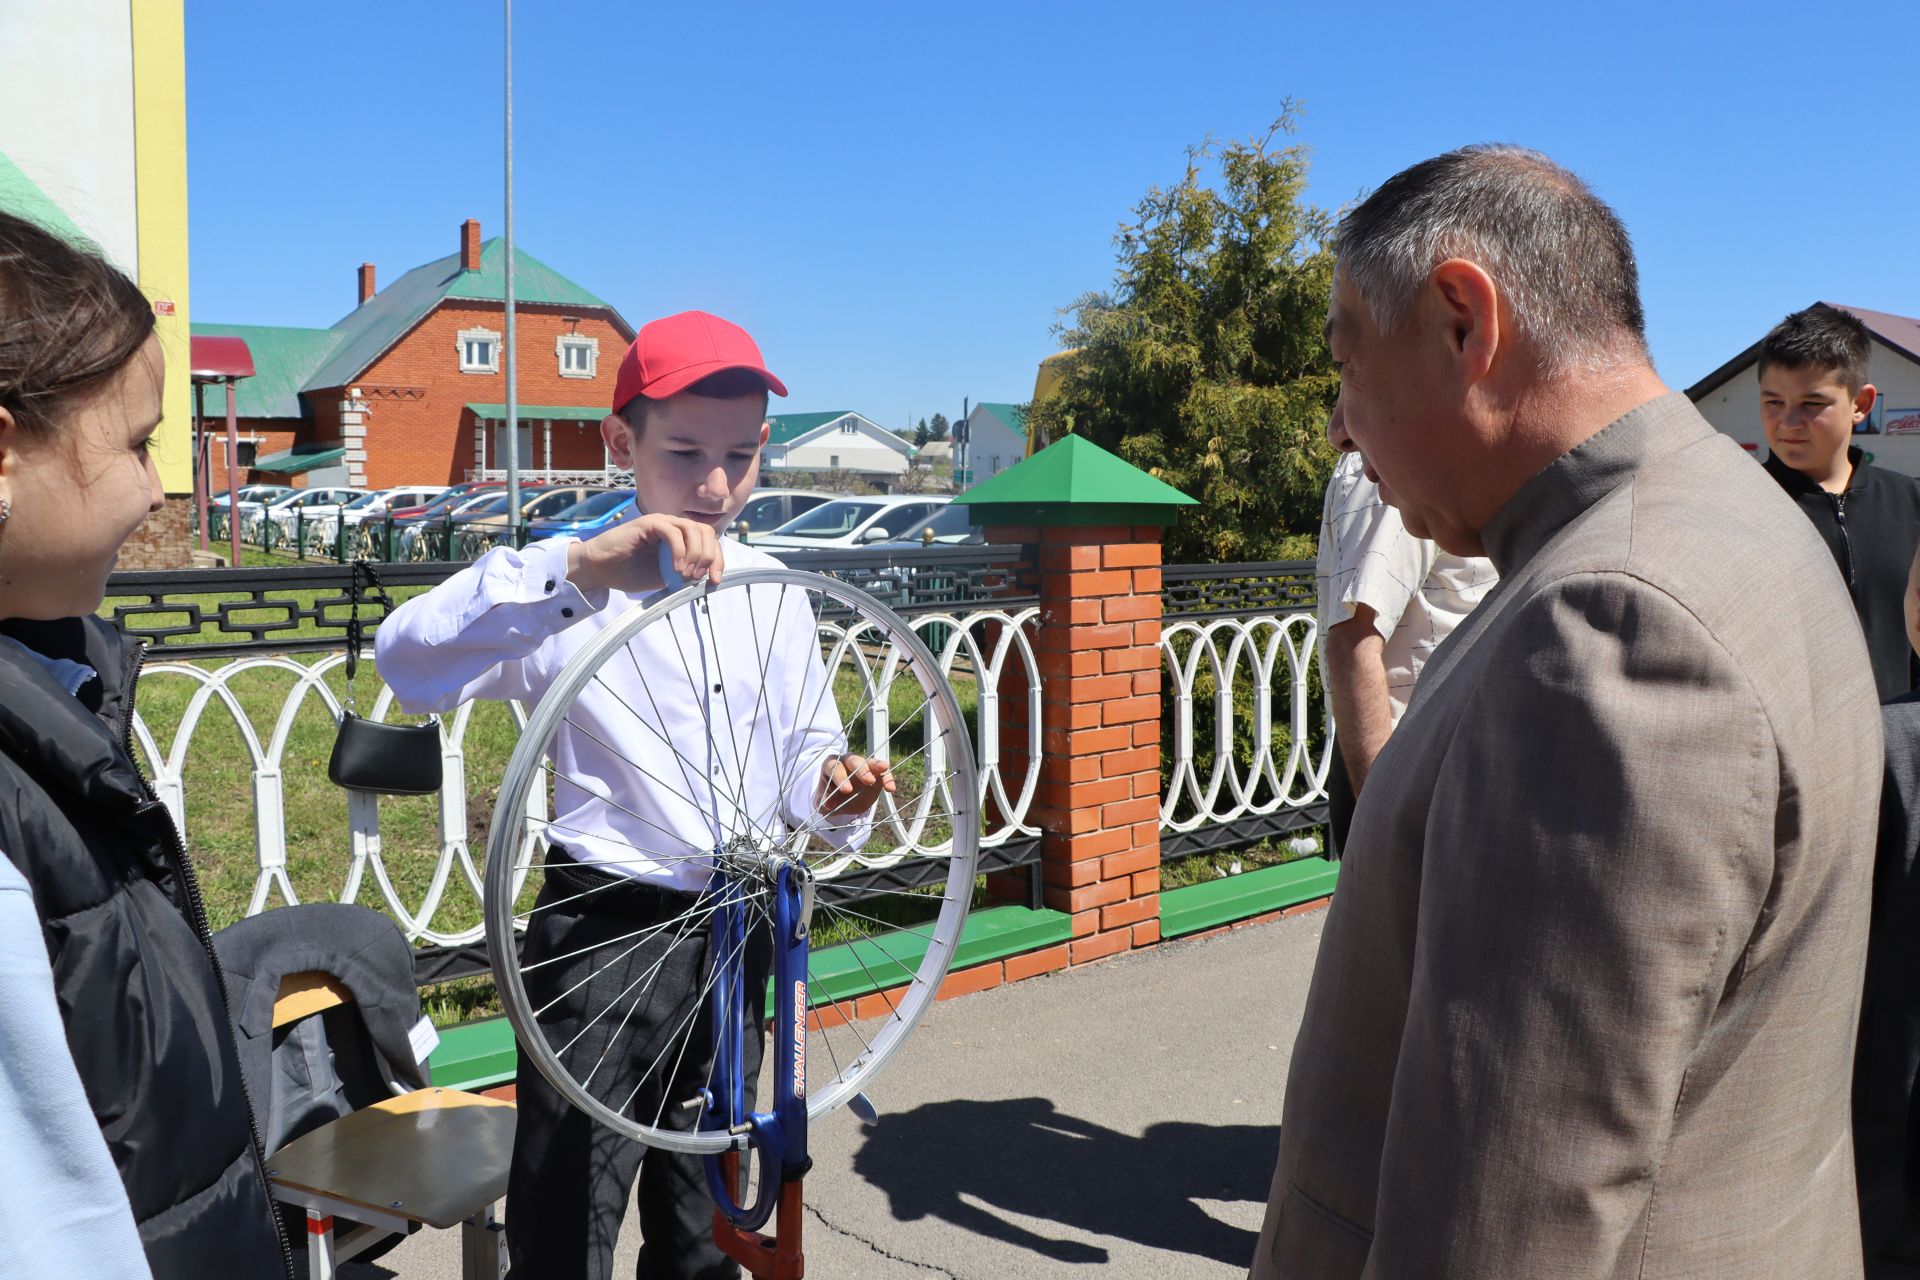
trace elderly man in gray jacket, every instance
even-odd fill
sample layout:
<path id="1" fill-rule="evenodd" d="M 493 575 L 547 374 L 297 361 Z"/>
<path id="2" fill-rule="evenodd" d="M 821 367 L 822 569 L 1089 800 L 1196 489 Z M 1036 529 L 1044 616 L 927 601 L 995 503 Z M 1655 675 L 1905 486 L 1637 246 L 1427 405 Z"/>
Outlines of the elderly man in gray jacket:
<path id="1" fill-rule="evenodd" d="M 1411 531 L 1458 555 L 1489 555 L 1502 582 L 1435 654 L 1361 796 L 1287 1083 L 1278 1166 L 1253 1275 L 1294 1280 L 1407 1277 L 1849 1277 L 1862 1271 L 1847 1116 L 1863 963 L 1881 747 L 1874 683 L 1848 598 L 1823 545 L 1766 474 L 1660 381 L 1648 357 L 1632 247 L 1617 217 L 1579 179 L 1536 152 L 1478 146 L 1427 160 L 1395 176 L 1341 222 L 1328 336 L 1342 379 L 1331 439 L 1360 453 Z"/>

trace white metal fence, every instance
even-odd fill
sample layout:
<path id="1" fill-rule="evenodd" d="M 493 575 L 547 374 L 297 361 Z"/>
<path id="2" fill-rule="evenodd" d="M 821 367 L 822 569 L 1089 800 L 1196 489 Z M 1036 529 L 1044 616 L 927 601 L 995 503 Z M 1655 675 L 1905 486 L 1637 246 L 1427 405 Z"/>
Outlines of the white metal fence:
<path id="1" fill-rule="evenodd" d="M 168 705 L 164 741 L 137 707 L 133 733 L 153 774 L 157 792 L 195 849 L 194 810 L 210 804 L 251 806 L 254 862 L 247 914 L 300 899 L 296 878 L 317 895 L 384 908 L 417 944 L 458 948 L 477 941 L 484 837 L 474 823 L 487 813 L 484 779 L 477 800 L 469 783 L 471 703 L 441 719 L 444 785 L 437 799 L 437 850 L 404 854 L 434 859 L 427 875 L 416 862 L 398 877 L 382 841 L 381 800 L 358 792 L 338 795 L 340 823 L 289 842 L 288 779 L 310 788 L 326 763 L 288 751 L 295 726 L 304 722 L 330 742 L 340 703 L 330 679 L 345 660 L 340 651 L 168 660 L 162 647 L 145 669 L 140 707 L 162 697 Z M 1322 803 L 1333 745 L 1331 721 L 1320 704 L 1314 616 L 1294 599 L 1200 600 L 1187 584 L 1186 613 L 1172 608 L 1162 627 L 1163 767 L 1161 826 L 1171 848 L 1217 847 L 1310 823 L 1309 810 Z M 1043 758 L 1041 679 L 1033 645 L 1041 614 L 1032 604 L 994 608 L 978 599 L 911 617 L 949 680 L 970 681 L 978 692 L 974 726 L 985 849 L 1039 836 L 1030 820 Z M 928 834 L 897 813 L 890 835 L 821 868 L 827 877 L 881 869 L 928 849 Z M 233 751 L 233 730 L 245 755 L 247 793 L 187 799 L 197 754 Z M 826 625 L 822 653 L 837 668 L 856 673 L 870 695 L 887 661 L 870 634 L 849 635 Z M 362 713 L 385 719 L 393 702 L 368 661 L 362 675 Z M 257 672 L 276 671 L 291 682 L 262 715 Z M 235 686 L 252 680 L 252 718 Z M 1249 589 L 1222 576 L 1204 589 Z M 512 704 L 514 729 L 525 725 L 527 709 Z M 290 860 L 304 855 L 305 874 L 290 875 Z M 1025 741 L 1002 741 L 1009 724 Z M 867 699 L 875 714 L 884 714 L 884 699 Z"/>

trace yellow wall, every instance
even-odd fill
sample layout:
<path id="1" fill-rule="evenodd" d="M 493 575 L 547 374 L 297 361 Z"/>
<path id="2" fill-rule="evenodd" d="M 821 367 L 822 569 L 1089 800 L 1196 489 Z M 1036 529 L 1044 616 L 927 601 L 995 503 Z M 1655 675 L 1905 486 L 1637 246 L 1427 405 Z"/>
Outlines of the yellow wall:
<path id="1" fill-rule="evenodd" d="M 189 371 L 188 230 L 185 70 L 183 0 L 130 0 L 132 21 L 136 198 L 139 284 L 152 300 L 173 303 L 173 314 L 156 316 L 156 329 L 167 360 L 163 424 L 156 437 L 158 467 L 164 489 L 171 494 L 191 493 L 192 407 Z"/>

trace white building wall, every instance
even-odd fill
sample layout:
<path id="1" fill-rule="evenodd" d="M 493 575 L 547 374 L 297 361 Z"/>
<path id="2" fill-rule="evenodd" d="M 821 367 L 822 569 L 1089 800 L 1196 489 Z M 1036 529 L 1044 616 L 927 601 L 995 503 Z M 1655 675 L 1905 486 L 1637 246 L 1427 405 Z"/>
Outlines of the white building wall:
<path id="1" fill-rule="evenodd" d="M 969 437 L 967 464 L 971 473 L 971 483 L 977 484 L 1025 460 L 1026 438 L 984 407 L 977 407 L 968 415 Z"/>
<path id="2" fill-rule="evenodd" d="M 129 0 L 3 0 L 0 4 L 0 149 L 122 269 L 137 278 L 138 268 L 132 15 Z"/>
<path id="3" fill-rule="evenodd" d="M 825 470 L 838 469 L 890 475 L 904 474 L 909 468 L 907 446 L 868 420 L 855 416 L 857 430 L 851 433 L 841 431 L 840 419 L 787 444 L 777 454 L 770 447 L 767 460 L 770 467 L 800 470 Z"/>
<path id="4" fill-rule="evenodd" d="M 1750 365 L 1700 401 L 1697 406 L 1709 423 L 1741 443 L 1758 459 L 1765 459 L 1767 450 L 1760 422 L 1759 390 L 1756 369 Z M 1920 365 L 1876 340 L 1872 345 L 1868 378 L 1880 392 L 1879 418 L 1883 423 L 1905 409 L 1920 414 Z M 1872 464 L 1920 477 L 1920 431 L 1912 434 L 1867 434 L 1856 437 L 1856 443 L 1867 453 Z"/>

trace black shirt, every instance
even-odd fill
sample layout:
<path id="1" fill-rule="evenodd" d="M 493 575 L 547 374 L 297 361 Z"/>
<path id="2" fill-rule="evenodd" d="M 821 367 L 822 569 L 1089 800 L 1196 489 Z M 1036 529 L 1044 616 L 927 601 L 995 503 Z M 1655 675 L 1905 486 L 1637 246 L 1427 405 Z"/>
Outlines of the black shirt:
<path id="1" fill-rule="evenodd" d="M 1916 685 L 1915 659 L 1905 631 L 1904 603 L 1909 571 L 1920 537 L 1920 480 L 1869 465 L 1858 446 L 1847 450 L 1853 472 L 1843 493 L 1829 493 L 1810 478 L 1770 455 L 1763 465 L 1809 517 L 1833 553 L 1861 622 L 1881 700 L 1909 693 Z"/>

